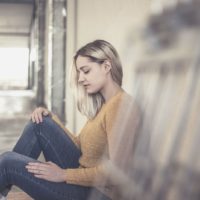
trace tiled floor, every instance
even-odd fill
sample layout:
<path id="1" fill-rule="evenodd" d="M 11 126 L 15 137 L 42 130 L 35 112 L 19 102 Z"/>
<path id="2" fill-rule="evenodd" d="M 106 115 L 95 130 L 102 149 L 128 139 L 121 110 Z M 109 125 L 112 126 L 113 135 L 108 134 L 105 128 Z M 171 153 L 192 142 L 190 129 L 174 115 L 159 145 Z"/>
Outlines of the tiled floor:
<path id="1" fill-rule="evenodd" d="M 34 94 L 30 91 L 0 91 L 0 154 L 6 151 L 10 151 L 13 147 L 20 135 L 25 125 L 29 119 L 30 118 L 30 114 L 35 107 Z M 27 195 L 19 190 L 18 188 L 14 187 L 13 188 L 11 192 L 10 192 L 8 196 L 8 200 L 30 200 L 31 198 Z"/>

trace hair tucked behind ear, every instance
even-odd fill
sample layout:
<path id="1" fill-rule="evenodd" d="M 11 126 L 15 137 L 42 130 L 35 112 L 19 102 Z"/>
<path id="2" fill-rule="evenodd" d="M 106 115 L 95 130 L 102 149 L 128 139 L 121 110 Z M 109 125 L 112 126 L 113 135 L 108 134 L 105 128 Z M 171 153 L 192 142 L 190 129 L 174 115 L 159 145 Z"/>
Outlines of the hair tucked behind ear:
<path id="1" fill-rule="evenodd" d="M 76 65 L 76 61 L 79 55 L 85 57 L 89 58 L 92 62 L 94 62 L 101 64 L 106 60 L 110 61 L 111 65 L 111 75 L 114 81 L 120 86 L 122 85 L 122 79 L 123 75 L 122 66 L 120 61 L 119 56 L 116 50 L 109 42 L 102 40 L 96 40 L 92 42 L 87 44 L 79 49 L 74 56 L 71 77 L 71 85 L 73 90 L 74 90 L 77 103 L 77 106 L 80 112 L 90 119 L 94 118 L 102 106 L 103 102 L 104 104 L 104 99 L 100 93 L 92 94 L 87 94 L 83 86 L 78 83 L 78 75 Z"/>

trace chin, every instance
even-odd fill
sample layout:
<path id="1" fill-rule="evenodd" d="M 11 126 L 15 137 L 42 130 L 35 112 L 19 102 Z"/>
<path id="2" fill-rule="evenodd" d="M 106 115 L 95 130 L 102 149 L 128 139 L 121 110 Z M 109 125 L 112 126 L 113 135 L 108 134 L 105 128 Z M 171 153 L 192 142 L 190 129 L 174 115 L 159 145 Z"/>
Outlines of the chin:
<path id="1" fill-rule="evenodd" d="M 97 90 L 93 91 L 95 90 L 86 90 L 87 94 L 92 94 L 90 95 L 98 93 L 100 91 L 95 91 Z"/>
<path id="2" fill-rule="evenodd" d="M 86 90 L 87 94 L 90 94 L 91 95 L 96 93 L 97 92 L 87 91 Z"/>

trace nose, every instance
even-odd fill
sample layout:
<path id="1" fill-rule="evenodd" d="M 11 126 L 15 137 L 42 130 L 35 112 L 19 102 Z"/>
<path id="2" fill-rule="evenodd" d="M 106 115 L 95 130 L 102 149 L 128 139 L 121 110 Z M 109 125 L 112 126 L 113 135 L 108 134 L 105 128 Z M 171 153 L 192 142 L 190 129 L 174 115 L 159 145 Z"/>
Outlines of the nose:
<path id="1" fill-rule="evenodd" d="M 78 82 L 81 83 L 85 80 L 83 73 L 80 72 L 78 76 Z"/>

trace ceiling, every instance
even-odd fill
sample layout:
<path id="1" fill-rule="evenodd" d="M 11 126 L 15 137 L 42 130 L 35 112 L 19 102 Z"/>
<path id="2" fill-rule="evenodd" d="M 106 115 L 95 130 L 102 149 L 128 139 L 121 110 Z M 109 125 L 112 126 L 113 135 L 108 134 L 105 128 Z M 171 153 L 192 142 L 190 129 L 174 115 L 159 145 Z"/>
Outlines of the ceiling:
<path id="1" fill-rule="evenodd" d="M 0 48 L 5 47 L 27 47 L 28 45 L 28 41 L 30 33 L 30 30 L 32 22 L 34 9 L 34 0 L 0 0 Z"/>

